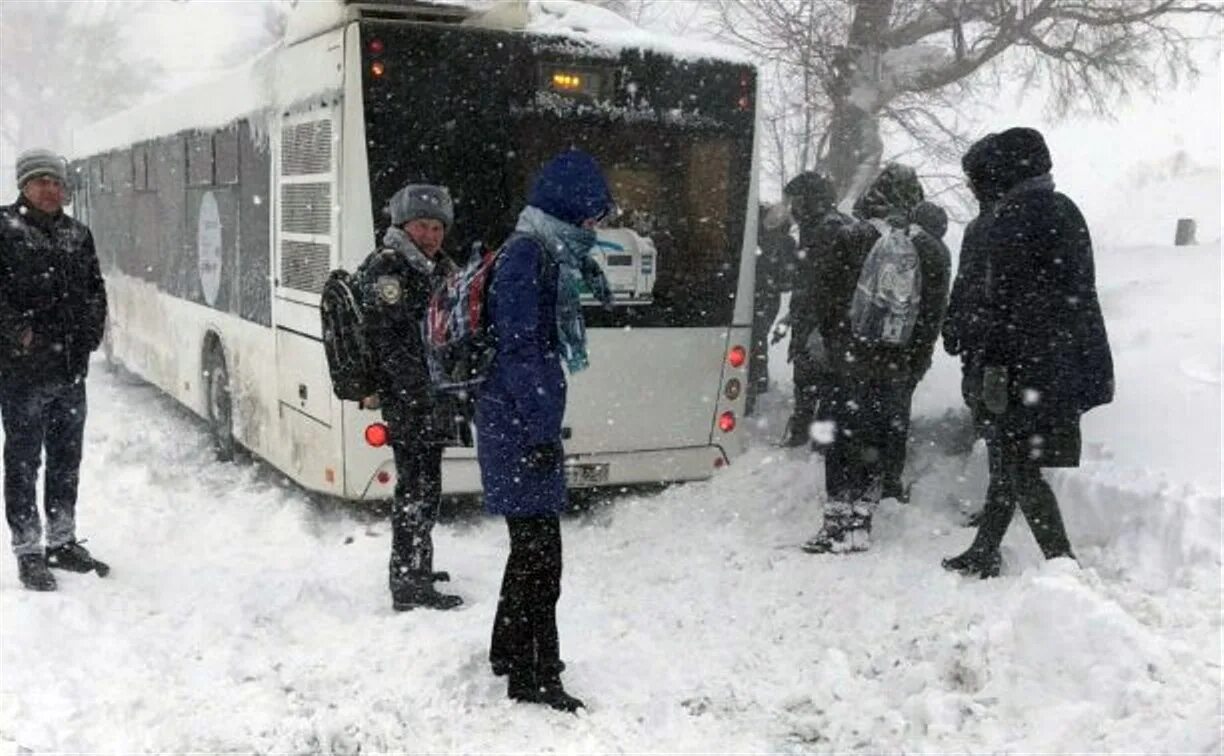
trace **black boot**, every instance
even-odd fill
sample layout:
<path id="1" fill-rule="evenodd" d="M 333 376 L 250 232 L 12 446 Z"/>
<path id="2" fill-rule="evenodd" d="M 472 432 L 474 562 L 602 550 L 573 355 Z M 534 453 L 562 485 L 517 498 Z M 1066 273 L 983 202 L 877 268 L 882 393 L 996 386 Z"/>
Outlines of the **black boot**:
<path id="1" fill-rule="evenodd" d="M 30 590 L 39 591 L 54 591 L 58 587 L 55 578 L 48 568 L 43 554 L 27 554 L 18 556 L 19 577 L 24 587 Z"/>
<path id="2" fill-rule="evenodd" d="M 788 421 L 782 443 L 783 447 L 794 448 L 801 447 L 811 442 L 810 428 L 813 420 L 811 415 L 796 413 Z"/>
<path id="3" fill-rule="evenodd" d="M 393 582 L 392 589 L 393 607 L 395 611 L 408 611 L 418 607 L 442 610 L 450 610 L 463 605 L 463 599 L 459 596 L 438 592 L 432 585 L 432 573 L 421 576 L 409 576 L 403 580 Z"/>
<path id="4" fill-rule="evenodd" d="M 945 559 L 941 563 L 944 568 L 968 576 L 976 576 L 982 579 L 998 577 L 1001 570 L 1001 556 L 998 550 L 977 549 L 972 547 L 965 552 L 957 556 Z"/>
<path id="5" fill-rule="evenodd" d="M 46 555 L 47 565 L 52 568 L 81 573 L 95 572 L 101 577 L 107 576 L 110 567 L 102 562 L 93 558 L 89 551 L 82 546 L 79 541 L 71 541 L 60 546 L 48 549 Z"/>
<path id="6" fill-rule="evenodd" d="M 534 671 L 510 670 L 508 679 L 507 694 L 509 698 L 516 701 L 534 703 L 539 701 L 539 689 L 537 685 Z"/>
<path id="7" fill-rule="evenodd" d="M 544 673 L 539 675 L 537 679 L 538 687 L 538 702 L 546 705 L 556 710 L 574 714 L 579 708 L 585 708 L 583 701 L 567 693 L 561 682 L 559 673 Z"/>
<path id="8" fill-rule="evenodd" d="M 946 569 L 970 576 L 977 576 L 983 579 L 997 577 L 1001 570 L 1000 546 L 1015 512 L 1013 488 L 1007 481 L 992 480 L 987 492 L 986 504 L 978 517 L 978 530 L 971 546 L 962 554 L 942 560 L 941 564 Z"/>

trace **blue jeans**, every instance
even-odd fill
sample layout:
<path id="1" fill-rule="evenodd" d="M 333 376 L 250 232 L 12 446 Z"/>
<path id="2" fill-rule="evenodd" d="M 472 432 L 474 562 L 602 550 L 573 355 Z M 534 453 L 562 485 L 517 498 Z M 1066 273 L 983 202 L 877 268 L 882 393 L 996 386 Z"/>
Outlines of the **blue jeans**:
<path id="1" fill-rule="evenodd" d="M 0 384 L 0 417 L 4 432 L 4 493 L 6 517 L 11 532 L 13 552 L 19 556 L 42 553 L 42 528 L 36 498 L 36 482 L 45 446 L 47 467 L 44 480 L 44 505 L 47 522 L 47 548 L 55 548 L 75 540 L 75 514 L 86 412 L 86 394 L 84 378 L 70 384 L 12 385 Z"/>

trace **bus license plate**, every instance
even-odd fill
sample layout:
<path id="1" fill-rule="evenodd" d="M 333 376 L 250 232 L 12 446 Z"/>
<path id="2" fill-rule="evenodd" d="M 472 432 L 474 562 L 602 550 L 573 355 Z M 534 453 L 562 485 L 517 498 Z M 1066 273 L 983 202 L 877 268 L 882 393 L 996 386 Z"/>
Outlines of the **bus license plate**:
<path id="1" fill-rule="evenodd" d="M 571 463 L 565 465 L 565 473 L 567 486 L 574 487 L 592 486 L 607 483 L 609 476 L 609 465 L 605 463 Z"/>

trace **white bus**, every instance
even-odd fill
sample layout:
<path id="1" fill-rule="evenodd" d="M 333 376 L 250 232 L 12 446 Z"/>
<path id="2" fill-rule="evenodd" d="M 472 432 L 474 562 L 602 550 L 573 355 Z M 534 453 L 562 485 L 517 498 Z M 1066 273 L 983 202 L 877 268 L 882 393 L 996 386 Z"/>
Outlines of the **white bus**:
<path id="1" fill-rule="evenodd" d="M 621 210 L 617 226 L 601 235 L 598 253 L 618 291 L 614 309 L 587 308 L 592 368 L 572 378 L 564 435 L 571 485 L 592 486 L 704 479 L 741 451 L 745 441 L 737 421 L 743 411 L 755 241 L 755 71 L 749 64 L 655 45 L 645 33 L 631 34 L 631 45 L 588 34 L 485 28 L 462 6 L 388 2 L 335 4 L 336 13 L 316 30 L 215 81 L 117 115 L 75 135 L 76 211 L 94 230 L 110 297 L 108 354 L 206 419 L 224 457 L 240 444 L 309 489 L 347 498 L 388 498 L 396 475 L 389 448 L 370 444 L 379 415 L 333 397 L 320 336 L 319 295 L 329 269 L 358 267 L 386 228 L 385 202 L 403 183 L 418 179 L 448 185 L 456 202 L 456 222 L 447 244 L 460 259 L 477 240 L 495 245 L 510 232 L 534 172 L 548 158 L 565 147 L 581 146 L 601 160 Z M 479 491 L 475 449 L 456 447 L 444 455 L 444 491 Z"/>

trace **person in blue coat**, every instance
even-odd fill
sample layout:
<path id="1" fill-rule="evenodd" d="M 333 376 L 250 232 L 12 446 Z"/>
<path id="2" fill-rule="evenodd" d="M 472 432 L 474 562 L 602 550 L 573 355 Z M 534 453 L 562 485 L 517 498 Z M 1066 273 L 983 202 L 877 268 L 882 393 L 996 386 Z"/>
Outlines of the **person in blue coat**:
<path id="1" fill-rule="evenodd" d="M 539 171 L 513 235 L 500 255 L 491 284 L 491 315 L 498 350 L 477 400 L 478 455 L 486 511 L 506 517 L 511 541 L 492 636 L 490 660 L 495 675 L 508 675 L 508 696 L 515 700 L 539 703 L 573 713 L 584 704 L 564 690 L 555 609 L 560 593 L 562 548 L 559 516 L 567 502 L 561 433 L 568 387 L 562 362 L 571 374 L 587 367 L 586 337 L 579 296 L 583 283 L 608 304 L 611 290 L 597 263 L 590 256 L 597 225 L 614 210 L 611 193 L 597 161 L 587 153 L 574 149 L 558 154 Z"/>

